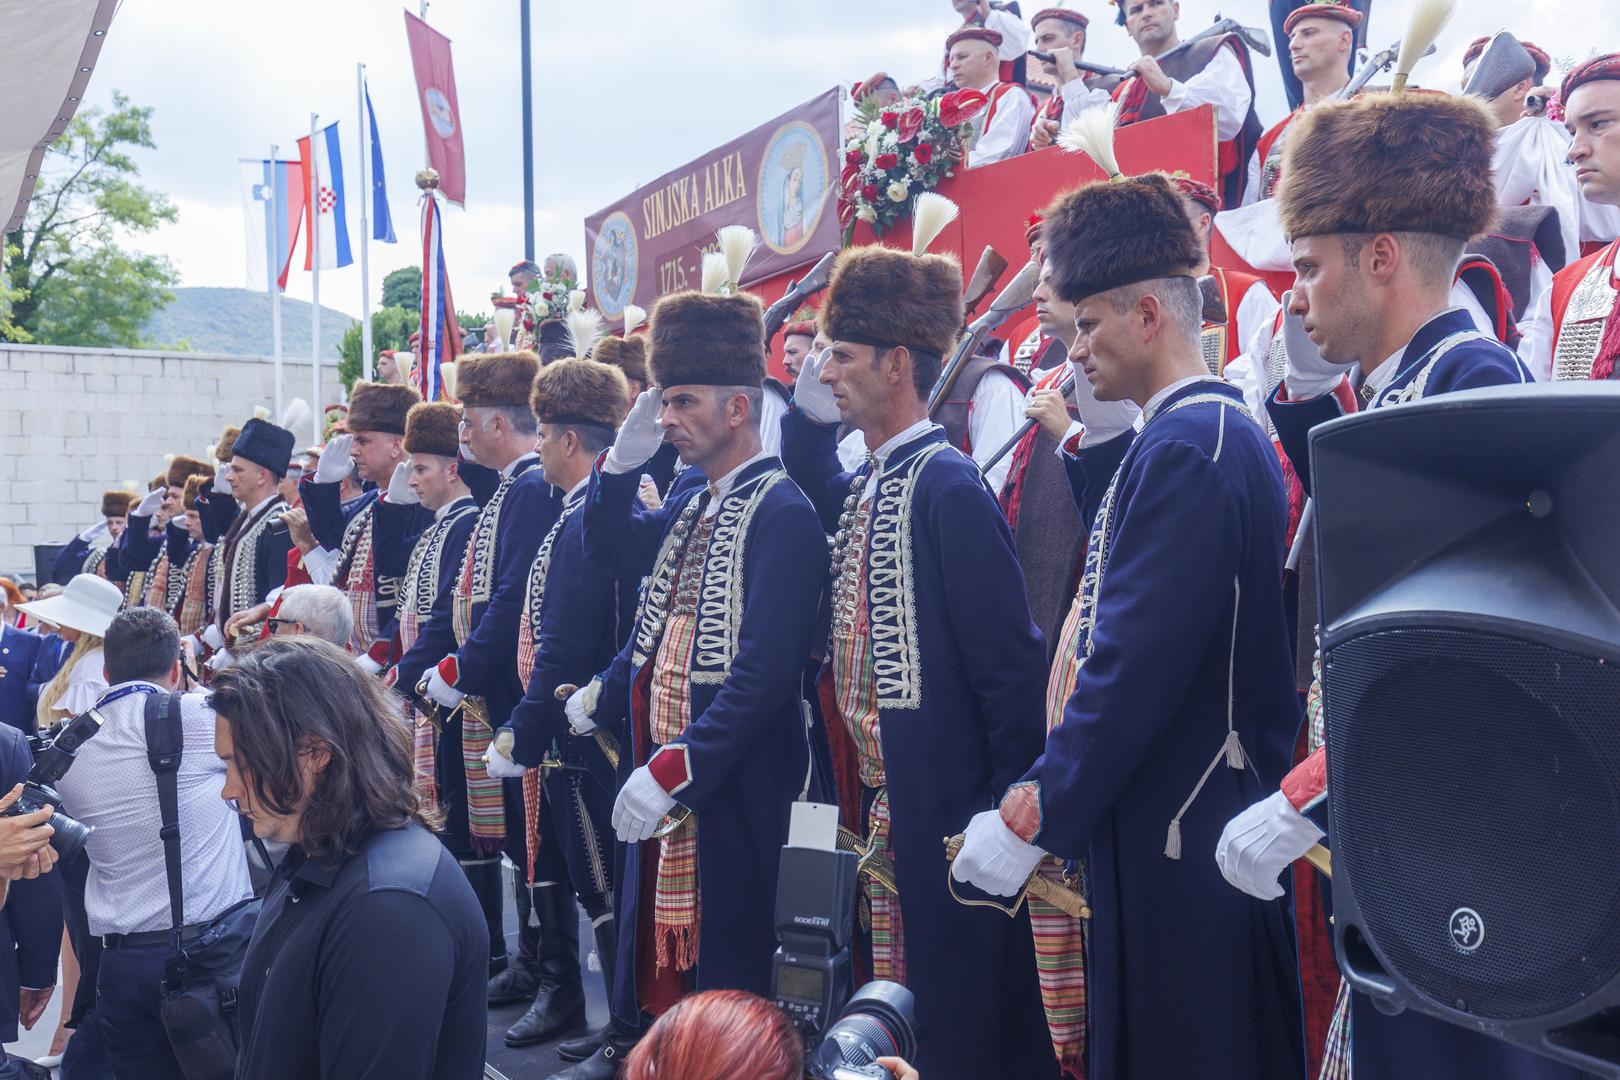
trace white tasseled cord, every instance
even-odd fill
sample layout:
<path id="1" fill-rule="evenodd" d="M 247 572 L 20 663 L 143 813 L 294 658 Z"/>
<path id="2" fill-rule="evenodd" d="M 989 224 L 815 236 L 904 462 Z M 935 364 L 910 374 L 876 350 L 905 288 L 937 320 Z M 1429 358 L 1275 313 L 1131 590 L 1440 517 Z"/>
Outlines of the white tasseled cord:
<path id="1" fill-rule="evenodd" d="M 1169 824 L 1164 854 L 1169 859 L 1180 860 L 1182 851 L 1181 820 L 1201 792 L 1215 769 L 1223 759 L 1231 769 L 1243 770 L 1245 759 L 1239 736 L 1235 728 L 1235 660 L 1237 629 L 1241 603 L 1241 591 L 1240 580 L 1234 576 L 1234 609 L 1229 656 L 1227 734 L 1221 749 L 1205 769 L 1197 785 Z"/>

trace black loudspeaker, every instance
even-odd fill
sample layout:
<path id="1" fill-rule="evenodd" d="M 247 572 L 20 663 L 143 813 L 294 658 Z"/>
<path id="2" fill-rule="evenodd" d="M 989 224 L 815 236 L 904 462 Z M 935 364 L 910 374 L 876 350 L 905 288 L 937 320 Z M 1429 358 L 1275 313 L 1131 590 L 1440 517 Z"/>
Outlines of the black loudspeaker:
<path id="1" fill-rule="evenodd" d="M 1353 416 L 1321 426 L 1312 437 L 1337 957 L 1351 987 L 1388 1013 L 1410 1008 L 1604 1076 L 1620 1078 L 1620 387 L 1588 383 L 1473 390 Z"/>

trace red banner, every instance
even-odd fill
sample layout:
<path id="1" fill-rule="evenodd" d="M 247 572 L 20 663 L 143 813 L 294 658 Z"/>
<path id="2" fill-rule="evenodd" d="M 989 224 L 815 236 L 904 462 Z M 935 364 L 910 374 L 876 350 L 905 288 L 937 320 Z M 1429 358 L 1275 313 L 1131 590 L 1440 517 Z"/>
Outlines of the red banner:
<path id="1" fill-rule="evenodd" d="M 451 52 L 451 40 L 429 27 L 424 20 L 404 11 L 408 41 L 418 88 L 430 164 L 439 174 L 439 194 L 459 207 L 465 202 L 465 159 Z"/>
<path id="2" fill-rule="evenodd" d="M 833 89 L 643 187 L 585 220 L 589 284 L 593 305 L 608 319 L 618 319 L 628 303 L 650 308 L 659 295 L 699 286 L 702 253 L 715 248 L 715 232 L 724 225 L 741 224 L 754 228 L 761 238 L 739 283 L 746 286 L 812 263 L 840 246 L 840 233 L 836 210 L 839 161 L 839 91 Z"/>

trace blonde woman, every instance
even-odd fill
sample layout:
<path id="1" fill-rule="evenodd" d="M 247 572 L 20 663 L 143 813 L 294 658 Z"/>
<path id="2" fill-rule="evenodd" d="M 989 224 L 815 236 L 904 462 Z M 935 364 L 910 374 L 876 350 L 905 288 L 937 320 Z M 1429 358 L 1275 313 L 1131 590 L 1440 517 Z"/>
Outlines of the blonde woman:
<path id="1" fill-rule="evenodd" d="M 72 644 L 72 650 L 56 675 L 40 692 L 36 714 L 38 725 L 42 728 L 94 706 L 108 687 L 103 670 L 102 636 L 123 603 L 122 591 L 114 584 L 94 575 L 82 574 L 74 577 L 60 595 L 19 606 L 32 618 L 55 627 L 62 638 Z"/>

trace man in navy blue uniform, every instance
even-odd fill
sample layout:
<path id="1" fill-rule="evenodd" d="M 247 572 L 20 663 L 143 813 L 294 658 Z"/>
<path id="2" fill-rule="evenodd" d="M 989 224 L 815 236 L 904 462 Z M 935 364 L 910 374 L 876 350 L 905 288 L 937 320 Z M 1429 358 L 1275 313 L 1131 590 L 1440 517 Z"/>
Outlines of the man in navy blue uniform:
<path id="1" fill-rule="evenodd" d="M 52 997 L 56 981 L 63 918 L 61 874 L 53 872 L 38 873 L 54 862 L 54 849 L 37 850 L 52 831 L 39 820 L 49 816 L 49 809 L 28 815 L 5 818 L 4 835 L 0 837 L 0 850 L 8 854 L 22 850 L 17 844 L 37 849 L 17 865 L 0 865 L 0 877 L 19 880 L 0 880 L 0 1041 L 13 1042 L 19 1038 L 19 1021 L 29 1030 L 37 1023 Z M 25 778 L 32 765 L 32 757 L 22 733 L 0 725 L 0 811 L 12 804 L 11 788 Z M 23 1080 L 30 1075 L 16 1060 L 0 1054 L 0 1080 Z"/>
<path id="2" fill-rule="evenodd" d="M 0 619 L 0 724 L 8 725 L 26 734 L 35 731 L 35 701 L 37 694 L 29 694 L 29 684 L 41 647 L 41 638 L 32 631 L 18 628 Z"/>
<path id="3" fill-rule="evenodd" d="M 518 668 L 528 690 L 486 755 L 491 775 L 525 777 L 525 825 L 531 837 L 543 834 L 557 837 L 518 871 L 531 885 L 535 910 L 559 906 L 571 913 L 570 893 L 577 898 L 591 924 L 610 998 L 617 940 L 612 904 L 614 768 L 595 738 L 572 737 L 557 689 L 584 684 L 610 663 L 628 635 L 638 580 L 621 582 L 612 563 L 587 558 L 580 512 L 595 461 L 610 444 L 628 406 L 627 382 L 617 367 L 581 358 L 551 361 L 537 377 L 530 403 L 540 427 L 539 453 L 545 478 L 564 494 L 563 510 L 542 542 L 530 572 L 517 643 Z M 580 982 L 577 936 L 553 919 L 564 932 L 540 941 L 540 991 L 532 1008 L 504 1036 L 508 1046 L 522 1046 L 546 1041 L 584 1026 L 585 1004 Z"/>
<path id="4" fill-rule="evenodd" d="M 1515 353 L 1475 329 L 1463 311 L 1450 307 L 1449 290 L 1466 239 L 1486 230 L 1494 217 L 1495 191 L 1491 176 L 1494 124 L 1483 106 L 1469 98 L 1428 93 L 1363 95 L 1352 101 L 1320 105 L 1302 117 L 1290 134 L 1279 195 L 1283 227 L 1291 239 L 1296 281 L 1287 308 L 1311 339 L 1289 344 L 1285 378 L 1266 404 L 1284 449 L 1308 491 L 1310 429 L 1345 412 L 1336 388 L 1347 377 L 1357 383 L 1361 408 L 1382 408 L 1468 388 L 1529 383 L 1532 377 Z M 1442 1080 L 1489 1076 L 1503 1080 L 1564 1080 L 1581 1074 L 1526 1051 L 1412 1012 L 1388 1017 L 1356 994 L 1334 1022 L 1342 1034 L 1329 1040 L 1327 1067 L 1343 1067 L 1346 1047 L 1356 1080 L 1417 1076 Z M 1229 822 L 1216 850 L 1217 863 L 1235 887 L 1263 900 L 1281 896 L 1277 876 L 1324 835 L 1302 812 L 1320 803 L 1326 778 L 1320 719 L 1313 715 L 1312 754 L 1284 783 Z"/>
<path id="5" fill-rule="evenodd" d="M 1040 751 L 1045 645 L 1033 622 L 1010 530 L 978 468 L 928 416 L 927 399 L 962 324 L 962 279 L 954 258 L 875 246 L 846 250 L 834 270 L 820 319 L 831 346 L 800 370 L 793 407 L 783 421 L 784 458 L 793 477 L 810 493 L 835 540 L 830 660 L 824 671 L 842 719 L 828 724 L 835 764 L 852 761 L 854 776 L 839 787 L 860 792 L 855 829 L 895 865 L 898 893 L 875 881 L 863 882 L 870 916 L 873 976 L 902 982 L 916 993 L 919 1024 L 930 1032 L 915 1063 L 924 1075 L 1039 1077 L 1057 1073 L 1043 1030 L 1029 920 L 957 903 L 948 892 L 940 842 L 976 812 L 988 809 Z M 837 455 L 838 420 L 863 432 L 869 464 L 849 474 Z"/>
<path id="6" fill-rule="evenodd" d="M 1281 594 L 1285 503 L 1276 454 L 1235 387 L 1211 375 L 1200 359 L 1199 247 L 1171 178 L 1155 173 L 1086 185 L 1059 198 L 1044 214 L 1047 251 L 1058 295 L 1077 306 L 1072 351 L 1083 431 L 1064 448 L 1072 486 L 1091 534 L 1068 642 L 1057 653 L 1069 687 L 1040 757 L 1002 797 L 999 808 L 973 817 L 952 875 L 995 894 L 1015 895 L 1046 853 L 1083 862 L 1092 917 L 1086 942 L 1086 1001 L 1091 1014 L 1087 1080 L 1192 1076 L 1241 1080 L 1303 1076 L 1303 1044 L 1293 948 L 1284 910 L 1231 894 L 1205 856 L 1224 821 L 1285 773 L 1299 715 Z"/>
<path id="7" fill-rule="evenodd" d="M 775 938 L 772 916 L 779 860 L 792 802 L 806 791 L 812 748 L 801 684 L 826 579 L 826 539 L 811 504 L 759 441 L 765 362 L 762 309 L 753 296 L 687 293 L 664 297 L 652 315 L 648 355 L 656 387 L 639 398 L 585 492 L 588 535 L 594 515 L 634 532 L 657 527 L 661 538 L 628 641 L 606 670 L 571 697 L 565 708 L 573 731 L 612 727 L 622 748 L 613 824 L 623 848 L 616 906 L 619 939 L 612 1005 L 613 1027 L 596 1053 L 558 1076 L 557 1080 L 612 1080 L 631 1041 L 689 991 L 725 988 L 768 994 Z M 664 442 L 709 480 L 706 485 L 676 481 L 661 509 L 629 518 L 643 468 Z"/>

